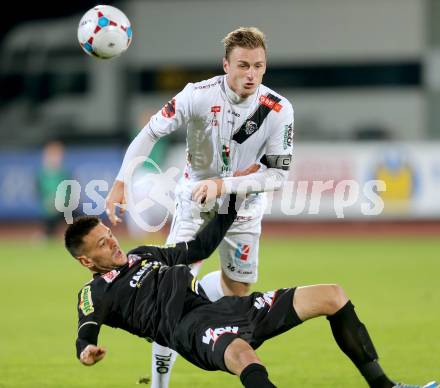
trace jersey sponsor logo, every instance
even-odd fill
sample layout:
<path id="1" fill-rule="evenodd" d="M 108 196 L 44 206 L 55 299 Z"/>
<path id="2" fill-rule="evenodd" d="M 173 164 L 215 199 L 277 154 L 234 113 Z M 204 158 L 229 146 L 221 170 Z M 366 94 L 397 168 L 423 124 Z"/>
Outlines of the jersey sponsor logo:
<path id="1" fill-rule="evenodd" d="M 172 352 L 167 355 L 164 355 L 154 354 L 156 370 L 159 374 L 165 374 L 169 372 L 169 369 L 171 365 Z"/>
<path id="2" fill-rule="evenodd" d="M 231 114 L 236 117 L 240 117 L 240 114 L 236 112 L 231 110 L 227 110 L 227 113 L 230 114 Z"/>
<path id="3" fill-rule="evenodd" d="M 235 257 L 243 261 L 247 261 L 250 250 L 250 245 L 246 244 L 238 243 L 235 252 Z"/>
<path id="4" fill-rule="evenodd" d="M 112 270 L 100 276 L 108 283 L 112 283 L 115 278 L 120 274 L 120 271 L 116 270 Z"/>
<path id="5" fill-rule="evenodd" d="M 175 105 L 176 103 L 174 97 L 173 99 L 167 102 L 164 106 L 161 111 L 162 116 L 168 118 L 172 118 L 175 114 Z"/>
<path id="6" fill-rule="evenodd" d="M 196 86 L 194 88 L 195 90 L 200 89 L 207 89 L 218 85 L 222 82 L 220 80 L 215 82 L 214 83 L 202 85 Z"/>
<path id="7" fill-rule="evenodd" d="M 214 113 L 219 113 L 221 110 L 221 106 L 211 106 L 211 112 Z"/>
<path id="8" fill-rule="evenodd" d="M 293 123 L 288 124 L 290 125 L 285 125 L 284 128 L 284 135 L 283 148 L 286 149 L 290 147 L 291 147 L 293 139 Z"/>
<path id="9" fill-rule="evenodd" d="M 244 270 L 238 269 L 237 272 L 238 274 L 243 275 L 251 275 L 255 272 L 248 270 Z"/>
<path id="10" fill-rule="evenodd" d="M 273 304 L 275 299 L 276 293 L 275 291 L 270 291 L 265 293 L 261 296 L 256 298 L 255 302 L 254 303 L 254 307 L 259 310 L 267 306 L 268 306 L 270 310 Z"/>
<path id="11" fill-rule="evenodd" d="M 130 286 L 134 288 L 138 288 L 141 287 L 143 279 L 145 274 L 149 269 L 154 269 L 152 270 L 158 269 L 161 265 L 161 263 L 157 261 L 150 261 L 144 260 L 140 263 L 141 267 L 133 276 L 130 282 Z"/>
<path id="12" fill-rule="evenodd" d="M 94 311 L 93 303 L 91 295 L 91 286 L 87 286 L 82 289 L 80 297 L 80 301 L 79 306 L 84 315 L 86 316 L 90 314 Z"/>
<path id="13" fill-rule="evenodd" d="M 214 328 L 209 328 L 205 331 L 205 335 L 202 338 L 202 342 L 205 344 L 209 345 L 212 340 L 213 344 L 213 346 L 220 336 L 226 333 L 237 334 L 240 327 L 236 326 L 224 326 L 226 327 Z"/>
<path id="14" fill-rule="evenodd" d="M 256 133 L 266 118 L 268 114 L 272 111 L 273 105 L 271 109 L 267 105 L 269 104 L 262 104 L 260 99 L 260 104 L 256 110 L 251 116 L 247 118 L 243 124 L 237 131 L 233 136 L 233 140 L 240 144 L 241 144 L 245 141 L 251 136 Z M 276 103 L 278 103 L 281 99 L 275 96 L 269 94 L 266 96 L 261 96 L 268 98 Z"/>
<path id="15" fill-rule="evenodd" d="M 282 107 L 283 106 L 278 103 L 279 99 L 277 101 L 269 97 L 270 96 L 272 96 L 269 94 L 269 96 L 264 96 L 265 95 L 260 96 L 259 100 L 261 104 L 269 108 L 270 109 L 272 109 L 277 112 L 281 111 Z"/>

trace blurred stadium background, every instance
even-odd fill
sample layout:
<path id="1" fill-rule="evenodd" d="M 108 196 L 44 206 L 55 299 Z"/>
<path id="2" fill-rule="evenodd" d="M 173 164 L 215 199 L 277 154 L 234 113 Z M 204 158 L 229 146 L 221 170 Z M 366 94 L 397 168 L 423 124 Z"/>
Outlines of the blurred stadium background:
<path id="1" fill-rule="evenodd" d="M 295 151 L 289 182 L 331 182 L 316 211 L 310 201 L 310 190 L 285 198 L 278 192 L 264 221 L 259 289 L 319 282 L 338 282 L 347 289 L 378 342 L 378 348 L 391 375 L 415 383 L 440 377 L 440 288 L 439 284 L 440 218 L 440 2 L 436 0 L 302 0 L 136 1 L 108 1 L 125 12 L 132 22 L 134 38 L 129 50 L 118 59 L 103 62 L 86 56 L 77 43 L 76 30 L 81 14 L 96 4 L 89 1 L 62 2 L 61 6 L 12 4 L 11 17 L 1 26 L 0 57 L 0 248 L 3 279 L 0 286 L 3 309 L 0 325 L 0 387 L 44 386 L 130 386 L 149 371 L 149 346 L 131 336 L 104 329 L 102 341 L 111 350 L 104 364 L 85 370 L 74 359 L 76 291 L 89 276 L 67 257 L 62 246 L 63 219 L 49 209 L 58 181 L 67 178 L 79 180 L 82 188 L 78 212 L 85 204 L 100 214 L 108 187 L 95 186 L 92 195 L 84 189 L 91 180 L 102 179 L 111 186 L 127 145 L 152 114 L 186 84 L 221 74 L 222 37 L 237 26 L 256 25 L 268 35 L 269 63 L 264 83 L 293 101 L 295 111 Z M 261 353 L 280 387 L 306 386 L 347 387 L 363 386 L 356 373 L 334 347 L 324 321 L 309 324 L 263 347 Z M 181 360 L 172 379 L 175 387 L 240 386 L 231 376 L 201 372 Z M 184 130 L 158 142 L 154 158 L 163 169 L 184 166 Z M 361 189 L 371 179 L 384 180 L 388 190 L 378 193 L 385 206 L 380 214 L 364 215 L 361 207 L 372 203 Z M 139 242 L 163 242 L 169 225 L 151 238 L 129 220 L 120 230 L 126 249 Z M 359 183 L 360 196 L 352 203 L 335 195 L 335 187 L 348 179 Z M 204 273 L 217 266 L 215 259 L 205 265 Z M 59 166 L 57 173 L 51 175 L 44 166 Z"/>

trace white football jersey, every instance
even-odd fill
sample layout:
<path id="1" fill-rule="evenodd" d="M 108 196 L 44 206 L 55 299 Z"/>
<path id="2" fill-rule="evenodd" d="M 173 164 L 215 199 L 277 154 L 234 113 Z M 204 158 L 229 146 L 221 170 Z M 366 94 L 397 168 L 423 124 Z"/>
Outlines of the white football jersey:
<path id="1" fill-rule="evenodd" d="M 186 177 L 193 180 L 232 175 L 234 171 L 243 169 L 260 160 L 263 155 L 292 155 L 293 121 L 293 107 L 287 100 L 264 85 L 260 85 L 254 94 L 242 100 L 228 87 L 225 76 L 218 76 L 208 80 L 188 85 L 170 101 L 152 118 L 146 128 L 150 130 L 153 136 L 159 138 L 183 127 L 187 132 L 187 164 Z"/>
<path id="2" fill-rule="evenodd" d="M 283 181 L 289 168 L 292 152 L 294 112 L 292 106 L 287 99 L 261 84 L 253 95 L 243 99 L 231 90 L 226 81 L 226 74 L 196 83 L 190 83 L 158 112 L 150 120 L 129 148 L 120 173 L 117 179 L 123 180 L 123 168 L 127 160 L 139 155 L 148 156 L 155 141 L 161 137 L 178 130 L 187 130 L 187 165 L 184 175 L 186 181 L 192 182 L 215 177 L 224 177 L 226 183 L 235 171 L 245 169 L 254 163 L 263 162 L 262 171 L 267 169 L 278 172 L 278 180 Z"/>

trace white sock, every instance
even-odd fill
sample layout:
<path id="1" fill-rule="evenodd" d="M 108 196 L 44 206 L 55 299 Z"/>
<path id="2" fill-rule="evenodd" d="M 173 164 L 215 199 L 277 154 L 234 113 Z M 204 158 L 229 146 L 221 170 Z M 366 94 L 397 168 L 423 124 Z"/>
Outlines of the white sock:
<path id="1" fill-rule="evenodd" d="M 166 388 L 168 387 L 171 374 L 171 370 L 177 357 L 177 353 L 173 350 L 169 348 L 160 345 L 154 342 L 152 346 L 152 375 L 151 388 Z"/>
<path id="2" fill-rule="evenodd" d="M 206 294 L 211 301 L 214 302 L 223 297 L 224 293 L 221 284 L 221 271 L 216 271 L 207 274 L 200 280 L 200 284 L 201 284 Z"/>

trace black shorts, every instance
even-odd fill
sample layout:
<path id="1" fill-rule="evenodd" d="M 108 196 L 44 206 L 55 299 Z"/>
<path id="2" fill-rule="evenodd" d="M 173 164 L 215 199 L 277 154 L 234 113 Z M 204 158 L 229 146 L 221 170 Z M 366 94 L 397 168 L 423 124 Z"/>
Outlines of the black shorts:
<path id="1" fill-rule="evenodd" d="M 183 357 L 198 367 L 208 370 L 221 370 L 228 371 L 224 362 L 224 354 L 227 346 L 236 338 L 241 338 L 250 344 L 252 348 L 256 349 L 266 340 L 284 332 L 301 323 L 293 307 L 294 287 L 264 293 L 255 292 L 245 297 L 225 297 L 213 303 L 202 305 L 192 310 L 185 315 L 177 327 L 172 339 L 173 348 Z"/>

